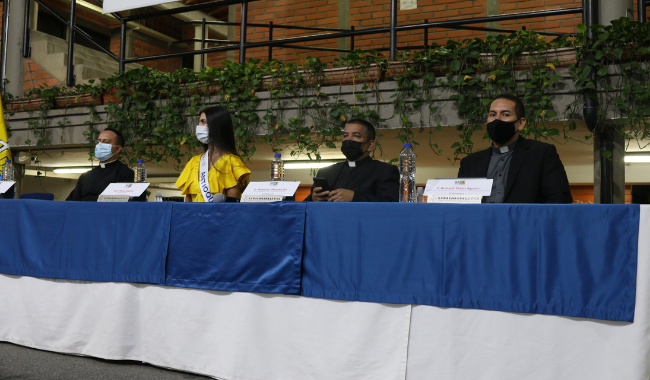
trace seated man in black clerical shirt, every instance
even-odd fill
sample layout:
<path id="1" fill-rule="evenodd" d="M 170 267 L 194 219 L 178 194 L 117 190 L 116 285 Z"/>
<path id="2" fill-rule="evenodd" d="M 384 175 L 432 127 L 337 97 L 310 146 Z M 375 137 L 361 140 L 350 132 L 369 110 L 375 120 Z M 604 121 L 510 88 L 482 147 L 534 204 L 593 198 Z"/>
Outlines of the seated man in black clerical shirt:
<path id="1" fill-rule="evenodd" d="M 399 191 L 399 172 L 397 167 L 368 157 L 375 147 L 375 129 L 372 124 L 363 120 L 355 119 L 349 121 L 344 128 L 342 145 L 341 150 L 348 160 L 319 170 L 316 176 L 326 179 L 330 187 L 331 191 L 325 191 L 320 187 L 312 187 L 312 192 L 304 201 L 355 202 L 397 202 Z"/>
<path id="2" fill-rule="evenodd" d="M 95 156 L 99 161 L 99 165 L 90 171 L 85 173 L 80 176 L 75 188 L 65 200 L 80 201 L 97 201 L 99 196 L 106 188 L 111 183 L 128 183 L 134 181 L 134 172 L 119 160 L 119 155 L 122 151 L 124 146 L 124 136 L 118 131 L 112 128 L 108 128 L 100 133 L 97 140 L 97 144 L 95 148 Z M 146 192 L 135 199 L 138 201 L 146 201 Z"/>
<path id="3" fill-rule="evenodd" d="M 550 144 L 523 138 L 518 134 L 526 125 L 524 104 L 516 95 L 502 94 L 492 101 L 487 120 L 487 131 L 493 145 L 489 148 L 469 155 L 461 160 L 458 178 L 484 178 L 493 179 L 491 195 L 483 199 L 483 203 L 572 203 L 572 198 L 566 173 L 555 147 Z"/>

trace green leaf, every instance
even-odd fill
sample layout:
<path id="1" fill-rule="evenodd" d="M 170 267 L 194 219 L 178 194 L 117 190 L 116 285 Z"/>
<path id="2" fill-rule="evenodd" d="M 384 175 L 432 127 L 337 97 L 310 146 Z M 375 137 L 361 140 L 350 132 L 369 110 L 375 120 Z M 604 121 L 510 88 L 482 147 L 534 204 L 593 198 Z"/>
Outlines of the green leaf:
<path id="1" fill-rule="evenodd" d="M 453 60 L 450 64 L 450 66 L 451 70 L 455 71 L 459 71 L 461 68 L 461 62 L 458 60 Z"/>
<path id="2" fill-rule="evenodd" d="M 614 49 L 613 53 L 617 58 L 621 59 L 623 54 L 623 50 L 619 48 L 615 49 Z"/>

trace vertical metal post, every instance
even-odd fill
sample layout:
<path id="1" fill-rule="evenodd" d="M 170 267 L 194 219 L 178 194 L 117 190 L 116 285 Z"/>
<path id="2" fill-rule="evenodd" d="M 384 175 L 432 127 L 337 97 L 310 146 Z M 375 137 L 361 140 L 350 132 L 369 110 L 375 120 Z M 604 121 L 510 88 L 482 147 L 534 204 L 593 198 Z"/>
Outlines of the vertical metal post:
<path id="1" fill-rule="evenodd" d="M 352 53 L 355 49 L 354 39 L 354 35 L 353 35 L 351 36 L 350 37 L 350 50 Z M 351 31 L 353 31 L 355 30 L 355 26 L 351 26 Z"/>
<path id="2" fill-rule="evenodd" d="M 428 27 L 425 27 L 424 30 L 424 44 L 426 50 L 429 46 L 428 39 Z M 424 22 L 426 24 L 428 23 L 428 19 L 425 19 Z"/>
<path id="3" fill-rule="evenodd" d="M 10 10 L 10 0 L 3 0 L 3 13 L 2 34 L 0 54 L 0 89 L 3 94 L 5 93 L 6 66 L 7 54 L 7 39 L 8 21 L 8 17 Z"/>
<path id="4" fill-rule="evenodd" d="M 23 31 L 23 44 L 22 55 L 24 58 L 28 58 L 31 56 L 30 39 L 30 27 L 29 29 L 31 19 L 30 14 L 30 10 L 31 0 L 25 0 L 24 28 Z"/>
<path id="5" fill-rule="evenodd" d="M 201 50 L 205 50 L 206 32 L 206 18 L 202 18 L 202 33 Z M 205 55 L 201 53 L 200 68 L 202 71 L 205 67 Z"/>
<path id="6" fill-rule="evenodd" d="M 76 0 L 71 0 L 70 5 L 70 16 L 68 28 L 69 30 L 68 51 L 67 64 L 67 71 L 66 86 L 74 86 L 75 84 L 73 57 L 74 51 L 74 33 L 76 4 Z"/>
<path id="7" fill-rule="evenodd" d="M 638 20 L 640 22 L 646 22 L 646 0 L 637 0 Z"/>
<path id="8" fill-rule="evenodd" d="M 239 62 L 244 64 L 246 56 L 246 47 L 245 49 L 247 26 L 247 0 L 243 0 L 241 6 L 241 15 L 240 38 Z"/>
<path id="9" fill-rule="evenodd" d="M 125 61 L 126 47 L 126 21 L 122 19 L 121 23 L 120 38 L 120 42 L 119 65 L 119 72 L 120 74 L 124 73 L 125 69 L 125 64 L 124 59 Z"/>
<path id="10" fill-rule="evenodd" d="M 598 132 L 599 137 L 600 163 L 600 204 L 614 204 L 613 175 L 614 143 L 612 134 L 615 133 L 609 125 L 605 124 Z M 612 152 L 612 156 L 608 158 L 602 156 L 602 152 L 606 151 Z"/>
<path id="11" fill-rule="evenodd" d="M 396 52 L 396 44 L 397 38 L 396 34 L 397 16 L 397 0 L 391 0 L 390 21 L 390 60 L 395 62 Z"/>
<path id="12" fill-rule="evenodd" d="M 598 195 L 598 199 L 595 199 L 595 203 L 606 204 L 613 204 L 613 156 L 608 158 L 601 155 L 606 151 L 613 152 L 614 146 L 611 128 L 605 123 L 598 125 L 598 105 L 595 88 L 593 89 L 588 89 L 583 92 L 584 103 L 583 110 L 583 116 L 586 124 L 590 131 L 596 134 L 598 145 L 594 147 L 595 151 L 595 164 L 597 165 L 594 169 L 595 187 L 594 192 Z M 598 16 L 598 0 L 583 0 L 583 22 L 587 28 L 587 43 L 592 45 L 594 36 L 591 27 L 599 23 Z M 592 71 L 589 76 L 589 81 L 595 84 L 596 76 Z M 584 62 L 588 62 L 594 58 L 592 53 L 584 57 Z M 589 65 L 585 63 L 584 68 L 589 68 Z"/>
<path id="13" fill-rule="evenodd" d="M 597 112 L 598 110 L 598 105 L 596 99 L 596 93 L 595 89 L 586 89 L 583 93 L 584 102 L 583 111 L 583 115 L 586 124 L 590 131 L 594 132 L 596 128 L 598 120 Z M 591 45 L 593 37 L 591 26 L 597 24 L 598 22 L 597 0 L 585 0 L 583 3 L 583 22 L 587 28 L 587 34 L 588 38 L 586 43 Z M 595 83 L 595 75 L 592 70 L 588 80 Z M 588 62 L 593 59 L 593 55 L 591 53 L 589 56 L 585 57 L 583 62 Z M 590 65 L 586 63 L 582 65 L 586 70 Z"/>
<path id="14" fill-rule="evenodd" d="M 274 28 L 272 20 L 270 23 L 269 21 L 269 41 L 270 43 L 273 39 L 273 30 Z M 273 47 L 271 46 L 269 46 L 268 55 L 268 61 L 270 62 L 272 59 L 272 53 Z"/>

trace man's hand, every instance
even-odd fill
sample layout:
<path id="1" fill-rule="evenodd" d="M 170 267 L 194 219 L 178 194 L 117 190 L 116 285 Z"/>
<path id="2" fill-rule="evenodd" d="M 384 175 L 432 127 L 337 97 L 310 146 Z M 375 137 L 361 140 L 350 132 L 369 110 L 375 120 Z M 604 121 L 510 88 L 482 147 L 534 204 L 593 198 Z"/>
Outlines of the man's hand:
<path id="1" fill-rule="evenodd" d="M 330 193 L 329 191 L 322 191 L 322 187 L 315 187 L 312 193 L 312 201 L 319 202 L 323 202 L 328 201 L 328 197 Z"/>
<path id="2" fill-rule="evenodd" d="M 329 196 L 328 201 L 331 202 L 351 202 L 353 199 L 354 195 L 354 191 L 345 189 L 337 189 L 330 192 L 329 191 Z"/>

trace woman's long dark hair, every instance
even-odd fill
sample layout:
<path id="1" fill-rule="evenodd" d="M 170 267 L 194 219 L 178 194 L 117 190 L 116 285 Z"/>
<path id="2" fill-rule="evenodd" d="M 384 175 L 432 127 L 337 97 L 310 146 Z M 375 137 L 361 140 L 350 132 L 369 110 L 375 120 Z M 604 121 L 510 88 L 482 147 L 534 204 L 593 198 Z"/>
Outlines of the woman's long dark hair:
<path id="1" fill-rule="evenodd" d="M 222 153 L 228 153 L 239 156 L 237 152 L 234 133 L 234 130 L 231 118 L 226 108 L 222 106 L 213 106 L 200 111 L 199 115 L 205 113 L 208 127 L 210 140 L 209 144 L 204 144 L 204 149 L 207 151 L 210 144 Z"/>

